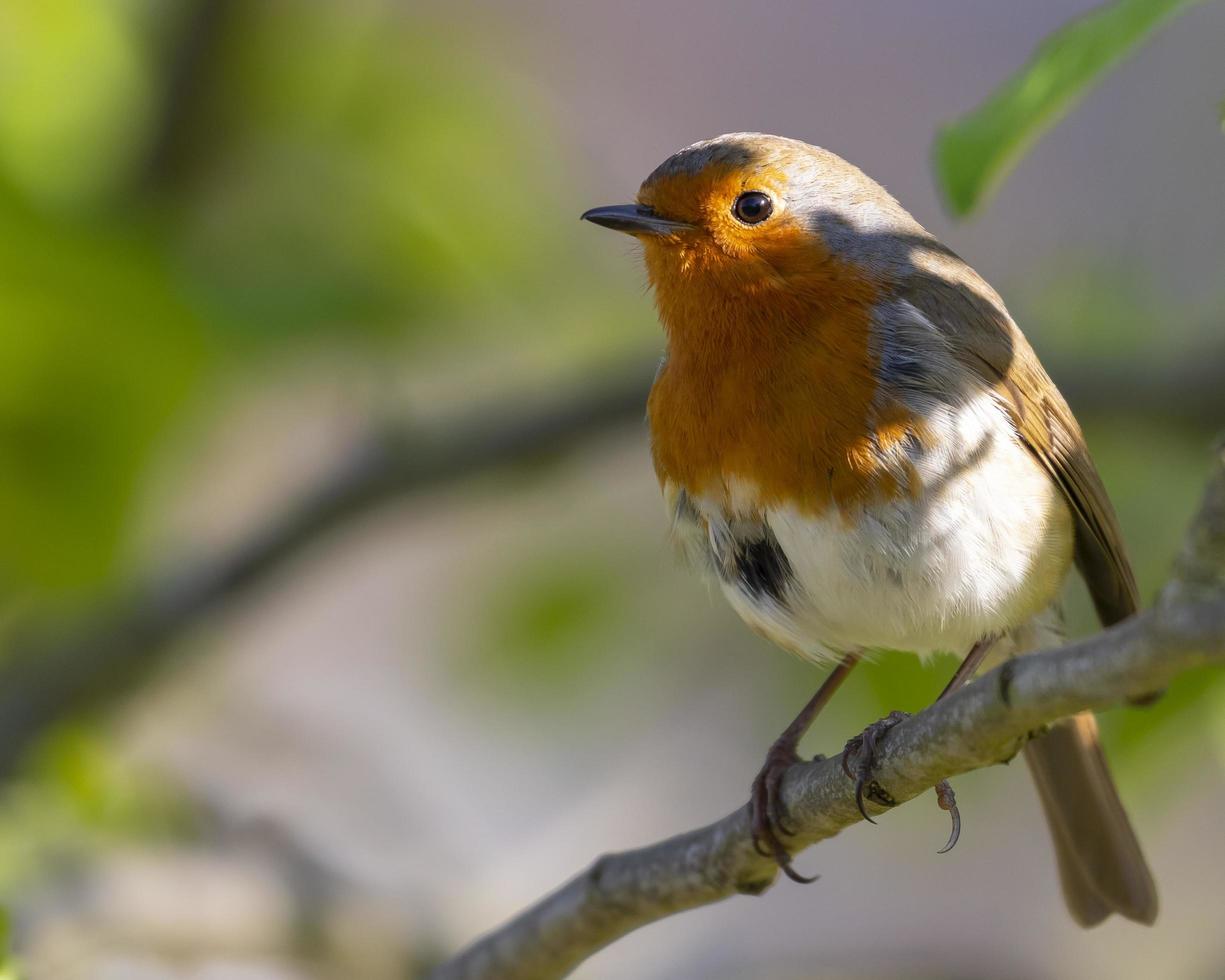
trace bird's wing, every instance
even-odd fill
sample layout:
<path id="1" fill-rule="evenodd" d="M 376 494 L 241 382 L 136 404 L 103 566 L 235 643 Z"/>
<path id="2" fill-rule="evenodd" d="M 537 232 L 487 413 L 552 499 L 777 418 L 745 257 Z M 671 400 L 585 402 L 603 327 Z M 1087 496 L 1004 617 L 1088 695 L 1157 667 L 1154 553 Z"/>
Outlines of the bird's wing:
<path id="1" fill-rule="evenodd" d="M 965 262 L 933 240 L 913 252 L 914 270 L 899 292 L 899 297 L 912 304 L 940 330 L 955 355 L 972 373 L 996 391 L 1009 411 L 1022 442 L 1059 485 L 1076 516 L 1075 558 L 1103 624 L 1110 625 L 1133 614 L 1139 607 L 1138 590 L 1116 515 L 1074 416 L 998 296 Z"/>

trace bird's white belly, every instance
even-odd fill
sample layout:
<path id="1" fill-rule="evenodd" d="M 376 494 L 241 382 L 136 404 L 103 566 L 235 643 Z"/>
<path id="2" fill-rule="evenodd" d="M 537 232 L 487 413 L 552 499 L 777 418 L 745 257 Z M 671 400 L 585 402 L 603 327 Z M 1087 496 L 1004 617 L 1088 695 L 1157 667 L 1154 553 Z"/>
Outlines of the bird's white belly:
<path id="1" fill-rule="evenodd" d="M 1006 416 L 986 393 L 974 401 L 928 422 L 935 438 L 929 447 L 911 457 L 920 477 L 921 492 L 843 513 L 834 510 L 817 516 L 792 506 L 765 508 L 763 517 L 790 566 L 792 585 L 782 603 L 750 592 L 726 579 L 721 585 L 734 607 L 754 628 L 805 657 L 822 658 L 859 648 L 908 650 L 924 655 L 938 651 L 966 652 L 979 639 L 1016 630 L 1056 599 L 1071 561 L 1073 532 L 1070 512 L 1054 482 L 1019 443 Z"/>

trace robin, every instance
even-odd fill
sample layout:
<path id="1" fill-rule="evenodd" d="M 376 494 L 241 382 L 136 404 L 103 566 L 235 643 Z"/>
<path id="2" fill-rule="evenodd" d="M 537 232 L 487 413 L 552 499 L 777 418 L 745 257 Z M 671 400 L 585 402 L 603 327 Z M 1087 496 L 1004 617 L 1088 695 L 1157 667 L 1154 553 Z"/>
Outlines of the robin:
<path id="1" fill-rule="evenodd" d="M 695 565 L 713 575 L 736 612 L 756 631 L 806 660 L 835 666 L 825 682 L 769 751 L 750 792 L 754 842 L 798 881 L 782 839 L 790 833 L 778 790 L 805 731 L 857 662 L 875 650 L 952 651 L 964 657 L 942 698 L 987 664 L 1058 642 L 1063 633 L 1059 594 L 1073 562 L 1085 580 L 1103 625 L 1134 614 L 1139 596 L 1115 514 L 1071 411 L 994 290 L 866 174 L 828 150 L 776 136 L 738 132 L 695 144 L 669 157 L 641 185 L 636 204 L 594 208 L 582 218 L 638 238 L 668 346 L 648 400 L 653 460 L 679 547 Z M 1105 763 L 1093 714 L 1085 712 L 1054 727 L 1024 748 L 1052 833 L 1065 897 L 1074 920 L 1090 927 L 1113 913 L 1152 924 L 1158 904 L 1153 880 Z M 844 759 L 862 810 L 878 740 L 903 716 L 895 712 L 849 742 Z M 953 843 L 960 823 L 950 787 L 942 783 L 938 800 L 953 815 Z"/>

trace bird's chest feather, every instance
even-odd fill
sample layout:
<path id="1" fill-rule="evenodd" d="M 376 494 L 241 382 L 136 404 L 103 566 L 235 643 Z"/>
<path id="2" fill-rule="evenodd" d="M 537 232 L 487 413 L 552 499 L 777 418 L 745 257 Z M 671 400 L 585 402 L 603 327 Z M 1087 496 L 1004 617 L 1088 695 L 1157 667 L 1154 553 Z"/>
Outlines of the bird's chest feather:
<path id="1" fill-rule="evenodd" d="M 714 490 L 665 479 L 678 537 L 687 552 L 716 573 L 725 594 L 748 624 L 786 648 L 806 657 L 820 658 L 858 648 L 964 652 L 981 637 L 1014 629 L 1047 606 L 1056 596 L 1071 562 L 1072 519 L 1059 491 L 1018 440 L 1005 413 L 986 391 L 958 405 L 931 406 L 921 417 L 922 436 L 873 447 L 877 468 L 892 479 L 891 493 L 866 484 L 859 501 L 781 499 L 733 472 Z"/>
<path id="2" fill-rule="evenodd" d="M 907 490 L 908 470 L 885 467 L 881 455 L 913 435 L 914 415 L 893 402 L 882 407 L 878 395 L 878 354 L 871 349 L 871 311 L 866 297 L 855 297 L 817 308 L 802 306 L 792 309 L 779 297 L 759 308 L 730 308 L 701 315 L 698 311 L 672 309 L 680 301 L 670 292 L 659 297 L 665 322 L 682 321 L 684 330 L 674 330 L 668 359 L 660 370 L 648 402 L 654 464 L 661 482 L 684 487 L 691 495 L 729 503 L 733 486 L 751 484 L 758 506 L 799 499 L 810 509 L 841 508 L 869 497 L 888 497 Z"/>

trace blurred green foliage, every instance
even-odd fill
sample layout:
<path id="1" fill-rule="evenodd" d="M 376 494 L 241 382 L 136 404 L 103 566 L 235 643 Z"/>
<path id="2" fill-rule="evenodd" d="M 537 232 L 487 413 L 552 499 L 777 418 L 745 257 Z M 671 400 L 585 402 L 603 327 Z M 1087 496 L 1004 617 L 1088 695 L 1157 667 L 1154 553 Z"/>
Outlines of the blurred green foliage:
<path id="1" fill-rule="evenodd" d="M 114 228 L 80 227 L 39 213 L 0 191 L 0 265 L 5 271 L 5 286 L 0 292 L 0 511 L 4 516 L 0 538 L 0 584 L 11 594 L 28 590 L 57 591 L 96 587 L 111 573 L 129 502 L 137 490 L 142 469 L 170 417 L 180 409 L 211 362 L 203 324 L 149 242 Z"/>
<path id="2" fill-rule="evenodd" d="M 18 0 L 0 8 L 0 585 L 11 596 L 88 597 L 123 574 L 121 545 L 150 462 L 171 448 L 184 419 L 221 408 L 213 402 L 223 378 L 329 345 L 366 355 L 372 367 L 423 342 L 447 345 L 513 336 L 520 345 L 562 335 L 559 357 L 612 330 L 558 331 L 582 302 L 597 298 L 587 320 L 613 324 L 618 304 L 598 302 L 598 287 L 586 297 L 559 220 L 540 220 L 561 166 L 495 94 L 499 81 L 470 55 L 450 46 L 393 4 L 285 4 L 277 1 Z"/>
<path id="3" fill-rule="evenodd" d="M 1047 37 L 1039 46 L 1030 62 L 1002 85 L 976 110 L 938 132 L 934 148 L 934 163 L 938 183 L 953 214 L 966 215 L 974 210 L 1042 134 L 1062 118 L 1103 75 L 1167 20 L 1202 0 L 1114 0 Z"/>
<path id="4" fill-rule="evenodd" d="M 619 604 L 614 601 L 615 578 L 605 573 L 598 562 L 575 555 L 574 563 L 561 567 L 552 566 L 542 569 L 524 569 L 513 584 L 511 594 L 499 597 L 502 601 L 490 611 L 487 624 L 496 635 L 496 647 L 513 660 L 515 673 L 523 672 L 538 680 L 546 680 L 550 685 L 562 682 L 568 673 L 581 669 L 581 661 L 573 652 L 588 632 L 599 634 L 608 629 Z"/>
<path id="5" fill-rule="evenodd" d="M 19 895 L 39 882 L 49 862 L 67 867 L 103 847 L 125 841 L 164 841 L 182 839 L 193 825 L 193 816 L 174 786 L 151 778 L 144 769 L 116 755 L 105 732 L 78 722 L 57 727 L 40 745 L 0 800 L 0 895 Z"/>
<path id="6" fill-rule="evenodd" d="M 11 952 L 11 926 L 9 913 L 0 907 L 0 980 L 19 980 L 21 974 Z"/>
<path id="7" fill-rule="evenodd" d="M 135 4 L 92 0 L 8 0 L 0 11 L 0 166 L 22 193 L 46 206 L 77 208 L 107 199 L 117 191 L 140 161 L 154 108 L 157 90 L 148 47 L 142 44 Z"/>
<path id="8" fill-rule="evenodd" d="M 294 361 L 338 356 L 379 378 L 403 373 L 417 351 L 536 347 L 563 361 L 588 348 L 633 343 L 633 335 L 614 330 L 626 301 L 606 295 L 593 272 L 581 276 L 569 234 L 579 209 L 549 212 L 565 170 L 538 118 L 522 118 L 489 66 L 398 4 L 369 0 L 346 4 L 299 4 L 273 0 L 15 0 L 0 4 L 0 598 L 5 637 L 57 628 L 148 574 L 130 558 L 159 464 L 192 455 L 195 440 L 228 411 L 234 382 L 288 370 Z M 0 893 L 8 894 L 49 856 L 80 852 L 124 835 L 149 835 L 166 811 L 159 788 L 144 786 L 108 756 L 104 737 L 60 727 L 0 803 Z M 508 620 L 510 649 L 521 652 L 538 629 L 551 633 L 558 653 L 592 595 L 577 574 L 565 594 Z M 183 557 L 159 555 L 156 563 L 172 565 Z"/>
<path id="9" fill-rule="evenodd" d="M 503 102 L 493 97 L 488 71 L 429 31 L 421 30 L 381 5 L 293 5 L 265 2 L 235 6 L 221 54 L 224 69 L 201 112 L 212 137 L 206 146 L 193 146 L 194 191 L 183 203 L 185 251 L 190 267 L 224 317 L 255 331 L 278 333 L 325 327 L 426 331 L 497 319 L 508 310 L 538 304 L 549 260 L 561 257 L 563 245 L 554 227 L 536 217 L 538 196 L 554 177 L 548 158 L 527 148 Z"/>
<path id="10" fill-rule="evenodd" d="M 455 648 L 443 655 L 457 678 L 477 700 L 492 699 L 518 713 L 524 704 L 558 717 L 583 715 L 608 679 L 639 676 L 645 662 L 654 658 L 654 642 L 664 643 L 661 620 L 651 602 L 659 593 L 659 583 L 642 576 L 642 553 L 635 539 L 613 538 L 597 529 L 584 528 L 564 535 L 507 545 L 458 591 L 465 607 L 479 610 L 478 616 L 463 616 L 467 623 Z"/>

